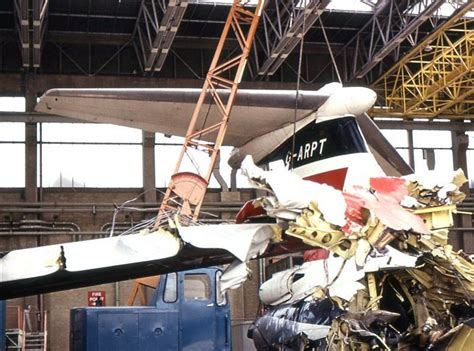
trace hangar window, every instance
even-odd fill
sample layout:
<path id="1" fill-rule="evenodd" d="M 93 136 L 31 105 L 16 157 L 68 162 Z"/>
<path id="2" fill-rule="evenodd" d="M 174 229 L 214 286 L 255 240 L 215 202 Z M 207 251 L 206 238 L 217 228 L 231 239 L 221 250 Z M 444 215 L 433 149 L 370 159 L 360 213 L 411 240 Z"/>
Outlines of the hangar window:
<path id="1" fill-rule="evenodd" d="M 373 8 L 362 0 L 332 0 L 326 7 L 327 9 L 334 10 L 340 10 L 354 12 L 373 12 Z M 230 5 L 234 0 L 219 0 L 217 3 L 227 3 Z M 205 3 L 216 3 L 216 1 L 214 0 L 200 0 L 200 2 Z M 250 4 L 255 4 L 258 2 L 255 0 L 249 0 Z"/>
<path id="2" fill-rule="evenodd" d="M 157 187 L 167 187 L 170 178 L 174 171 L 177 160 L 180 154 L 182 145 L 184 138 L 180 137 L 167 137 L 162 134 L 156 134 L 155 155 L 155 183 Z M 190 150 L 189 156 L 185 156 L 181 171 L 186 171 L 195 173 L 201 171 L 201 173 L 207 171 L 209 157 L 206 153 L 195 150 Z M 231 168 L 228 164 L 228 160 L 233 147 L 228 146 L 222 146 L 220 153 L 220 172 L 227 185 L 230 187 Z M 237 176 L 237 186 L 241 188 L 249 186 L 247 180 L 238 171 Z M 218 182 L 213 175 L 210 181 L 209 188 L 221 188 Z"/>
<path id="3" fill-rule="evenodd" d="M 332 0 L 326 7 L 327 9 L 336 10 L 340 10 L 354 12 L 373 12 L 373 8 L 366 3 L 360 0 Z"/>
<path id="4" fill-rule="evenodd" d="M 467 152 L 467 162 L 469 181 L 469 186 L 471 189 L 474 188 L 474 132 L 466 132 L 469 138 L 469 144 Z"/>
<path id="5" fill-rule="evenodd" d="M 452 147 L 451 138 L 451 131 L 431 130 L 414 130 L 413 132 L 414 148 L 426 148 L 449 149 Z"/>
<path id="6" fill-rule="evenodd" d="M 25 128 L 24 123 L 14 123 L 4 122 L 0 124 L 0 161 L 3 166 L 0 174 L 0 187 L 24 187 L 25 175 L 25 147 L 24 143 L 25 137 Z"/>
<path id="7" fill-rule="evenodd" d="M 416 172 L 422 172 L 431 169 L 438 171 L 452 170 L 453 166 L 451 131 L 427 130 L 413 130 L 414 149 L 415 167 Z"/>
<path id="8" fill-rule="evenodd" d="M 0 111 L 9 112 L 25 112 L 25 98 L 23 97 L 0 97 Z"/>
<path id="9" fill-rule="evenodd" d="M 38 134 L 40 171 L 38 183 L 42 183 L 42 187 L 99 187 L 103 188 L 116 187 L 142 187 L 142 130 L 103 124 L 42 123 Z"/>
<path id="10" fill-rule="evenodd" d="M 387 139 L 391 144 L 393 147 L 398 148 L 407 148 L 408 146 L 408 137 L 407 132 L 406 130 L 396 129 L 382 129 L 381 131 L 382 133 Z"/>
<path id="11" fill-rule="evenodd" d="M 415 168 L 416 172 L 421 172 L 429 170 L 432 162 L 433 162 L 434 170 L 436 171 L 443 172 L 448 171 L 453 169 L 453 158 L 452 151 L 448 149 L 447 150 L 439 149 L 432 149 L 429 148 L 425 149 L 414 149 Z"/>

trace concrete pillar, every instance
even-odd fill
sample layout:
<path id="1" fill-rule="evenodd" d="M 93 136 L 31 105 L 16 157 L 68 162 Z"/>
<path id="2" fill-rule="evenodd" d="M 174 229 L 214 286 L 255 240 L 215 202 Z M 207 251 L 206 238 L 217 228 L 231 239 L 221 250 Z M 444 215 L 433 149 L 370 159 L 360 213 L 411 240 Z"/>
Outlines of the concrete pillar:
<path id="1" fill-rule="evenodd" d="M 144 201 L 148 203 L 152 203 L 156 202 L 156 198 L 155 169 L 155 134 L 150 132 L 145 132 L 144 130 L 143 135 L 143 187 L 145 192 L 144 197 Z"/>
<path id="2" fill-rule="evenodd" d="M 231 187 L 230 191 L 235 192 L 237 191 L 237 174 L 238 170 L 237 168 L 233 168 L 231 169 L 230 182 L 230 187 Z"/>
<path id="3" fill-rule="evenodd" d="M 38 164 L 37 141 L 38 136 L 36 123 L 25 123 L 25 202 L 38 202 L 38 186 L 37 182 L 38 170 Z M 31 88 L 29 82 L 30 80 L 27 74 L 25 81 L 25 112 L 33 112 L 36 104 L 37 96 L 34 89 Z M 24 309 L 30 304 L 34 309 L 41 310 L 42 308 L 42 299 L 41 294 L 24 298 Z M 36 238 L 36 246 L 41 246 L 41 239 L 38 235 Z M 38 219 L 38 215 L 28 215 L 28 219 Z M 35 323 L 34 317 L 31 323 Z"/>
<path id="4" fill-rule="evenodd" d="M 408 143 L 408 150 L 409 164 L 412 169 L 415 170 L 415 162 L 414 151 L 413 134 L 413 130 L 409 129 L 408 131 L 407 129 Z"/>
<path id="5" fill-rule="evenodd" d="M 452 137 L 453 157 L 453 163 L 454 169 L 461 168 L 464 172 L 465 176 L 469 179 L 467 164 L 467 151 L 469 144 L 469 137 L 464 132 L 452 131 L 451 133 Z M 458 244 L 466 253 L 474 253 L 474 231 L 465 231 L 463 232 L 459 232 Z M 463 214 L 459 216 L 456 226 L 464 228 L 472 228 L 473 224 L 471 215 Z M 469 197 L 469 183 L 467 182 L 462 186 L 461 190 Z"/>
<path id="6" fill-rule="evenodd" d="M 469 144 L 469 137 L 463 132 L 455 131 L 450 132 L 452 136 L 453 158 L 453 165 L 455 169 L 462 168 L 467 178 L 468 178 L 467 159 L 467 154 L 466 154 Z"/>
<path id="7" fill-rule="evenodd" d="M 24 77 L 24 82 L 25 104 L 25 110 L 26 112 L 30 112 L 34 111 L 34 107 L 36 106 L 37 100 L 37 91 L 35 87 L 34 86 L 34 75 L 30 74 L 26 74 Z"/>
<path id="8" fill-rule="evenodd" d="M 37 127 L 36 123 L 25 123 L 25 202 L 37 202 Z"/>
<path id="9" fill-rule="evenodd" d="M 37 167 L 37 127 L 36 123 L 25 123 L 25 202 L 37 202 L 37 176 L 38 172 Z M 34 111 L 37 97 L 33 88 L 32 90 L 29 83 L 30 81 L 28 74 L 25 78 L 25 111 L 30 112 Z"/>

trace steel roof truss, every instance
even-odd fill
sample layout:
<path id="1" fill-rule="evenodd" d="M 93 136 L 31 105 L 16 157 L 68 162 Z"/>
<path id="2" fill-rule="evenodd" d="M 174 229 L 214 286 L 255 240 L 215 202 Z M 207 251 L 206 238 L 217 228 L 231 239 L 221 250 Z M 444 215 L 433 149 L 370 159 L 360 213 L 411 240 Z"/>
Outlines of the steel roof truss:
<path id="1" fill-rule="evenodd" d="M 182 20 L 188 4 L 188 0 L 169 0 L 168 2 L 157 0 L 143 0 L 137 19 L 133 36 L 133 41 L 135 46 L 140 53 L 137 57 L 139 58 L 142 67 L 145 72 L 152 72 L 161 70 L 165 61 Z"/>
<path id="2" fill-rule="evenodd" d="M 472 113 L 474 92 L 474 19 L 464 18 L 465 14 L 474 8 L 473 2 L 468 2 L 437 30 L 411 51 L 374 83 L 374 88 L 384 96 L 385 108 L 374 110 L 374 114 L 392 115 L 396 114 L 406 117 L 425 117 L 434 118 L 440 115 L 449 115 L 453 118 L 465 118 L 466 114 Z"/>

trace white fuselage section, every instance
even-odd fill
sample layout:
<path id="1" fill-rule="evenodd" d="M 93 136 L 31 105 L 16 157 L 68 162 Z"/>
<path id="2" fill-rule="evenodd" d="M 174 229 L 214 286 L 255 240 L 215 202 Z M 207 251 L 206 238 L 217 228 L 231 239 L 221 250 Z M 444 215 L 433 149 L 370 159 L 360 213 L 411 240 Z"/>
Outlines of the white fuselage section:
<path id="1" fill-rule="evenodd" d="M 292 160 L 305 165 L 294 167 L 294 172 L 303 178 L 329 184 L 342 189 L 346 189 L 355 185 L 367 185 L 370 177 L 383 175 L 384 173 L 369 150 L 358 126 L 356 131 L 360 136 L 360 141 L 364 144 L 367 151 L 361 152 L 342 153 L 313 162 L 307 163 L 316 155 L 323 156 L 331 143 L 338 143 L 342 140 L 331 140 L 325 135 L 317 135 L 296 147 L 282 158 L 287 166 Z M 300 137 L 300 131 L 311 123 L 317 124 L 349 116 L 356 116 L 366 112 L 375 104 L 376 94 L 371 89 L 360 87 L 343 87 L 338 83 L 330 83 L 317 92 L 329 96 L 315 113 L 291 125 L 287 125 L 274 131 L 255 138 L 238 149 L 236 153 L 230 157 L 229 162 L 234 168 L 244 156 L 248 154 L 252 155 L 256 163 L 264 160 L 271 153 L 290 139 L 296 131 L 296 138 Z M 334 179 L 336 183 L 330 184 L 328 180 Z M 323 177 L 316 177 L 320 173 Z"/>

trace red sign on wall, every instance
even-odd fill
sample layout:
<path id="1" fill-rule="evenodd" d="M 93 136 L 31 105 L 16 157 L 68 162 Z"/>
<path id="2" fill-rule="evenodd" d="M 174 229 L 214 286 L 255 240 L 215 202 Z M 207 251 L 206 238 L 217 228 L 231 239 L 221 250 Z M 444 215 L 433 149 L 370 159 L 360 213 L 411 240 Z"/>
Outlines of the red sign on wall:
<path id="1" fill-rule="evenodd" d="M 105 306 L 106 304 L 106 292 L 104 291 L 88 291 L 88 306 L 93 307 Z"/>

